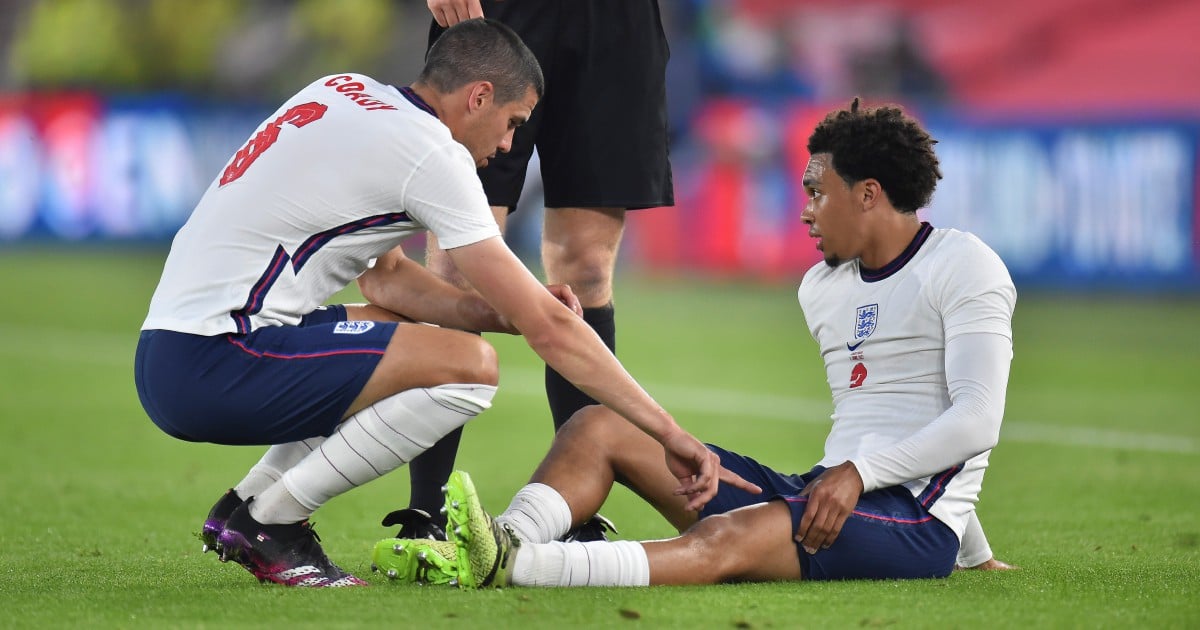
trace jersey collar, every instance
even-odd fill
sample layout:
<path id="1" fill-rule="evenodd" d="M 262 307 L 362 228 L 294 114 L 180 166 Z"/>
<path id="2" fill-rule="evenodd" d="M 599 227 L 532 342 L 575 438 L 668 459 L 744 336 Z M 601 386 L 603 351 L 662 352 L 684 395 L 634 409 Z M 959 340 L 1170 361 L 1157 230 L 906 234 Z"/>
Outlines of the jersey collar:
<path id="1" fill-rule="evenodd" d="M 404 86 L 399 89 L 400 93 L 415 106 L 436 118 L 437 115 L 435 110 L 409 86 Z"/>
<path id="2" fill-rule="evenodd" d="M 868 269 L 860 263 L 859 268 L 860 278 L 865 282 L 876 282 L 887 278 L 896 273 L 914 257 L 924 243 L 933 232 L 932 226 L 927 222 L 922 222 L 917 234 L 902 253 L 896 258 L 879 269 Z"/>

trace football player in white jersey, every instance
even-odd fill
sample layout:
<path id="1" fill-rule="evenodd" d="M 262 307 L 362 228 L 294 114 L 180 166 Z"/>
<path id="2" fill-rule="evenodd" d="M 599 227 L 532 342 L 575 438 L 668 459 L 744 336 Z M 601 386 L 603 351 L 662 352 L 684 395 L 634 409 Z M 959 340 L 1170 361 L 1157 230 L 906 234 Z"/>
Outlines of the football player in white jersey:
<path id="1" fill-rule="evenodd" d="M 727 485 L 697 514 L 673 491 L 677 481 L 655 465 L 662 448 L 602 407 L 585 408 L 563 427 L 539 468 L 503 514 L 493 520 L 481 507 L 469 476 L 457 471 L 447 486 L 448 544 L 387 538 L 376 545 L 372 559 L 396 577 L 455 582 L 463 586 L 708 584 L 727 581 L 943 578 L 953 571 L 965 535 L 970 563 L 997 568 L 973 513 L 990 453 L 998 441 L 1012 352 L 1011 320 L 1017 292 L 1001 259 L 975 236 L 922 223 L 916 211 L 928 204 L 941 173 L 930 135 L 897 107 L 860 109 L 857 98 L 849 108 L 830 113 L 817 127 L 807 142 L 811 157 L 802 181 L 808 200 L 802 215 L 825 258 L 805 274 L 797 295 L 810 331 L 819 344 L 834 402 L 833 422 L 822 459 L 808 473 L 783 475 L 741 455 L 710 445 L 725 467 L 763 488 L 760 494 Z M 651 502 L 682 534 L 666 541 L 557 543 L 563 532 L 599 508 L 616 480 Z"/>
<path id="2" fill-rule="evenodd" d="M 535 57 L 508 26 L 477 18 L 450 28 L 429 51 L 425 68 L 412 86 L 397 89 L 352 72 L 324 77 L 303 88 L 264 123 L 216 178 L 174 240 L 142 329 L 135 361 L 135 383 L 146 414 L 166 433 L 187 441 L 272 445 L 250 472 L 214 505 L 201 530 L 206 547 L 242 564 L 259 579 L 294 586 L 348 586 L 365 584 L 327 559 L 306 519 L 330 498 L 394 470 L 490 406 L 498 379 L 495 352 L 482 338 L 455 329 L 520 333 L 544 360 L 595 398 L 612 407 L 665 449 L 664 473 L 678 480 L 678 491 L 697 509 L 716 493 L 718 478 L 753 488 L 720 468 L 719 459 L 686 431 L 631 378 L 582 318 L 579 302 L 567 287 L 544 287 L 504 244 L 475 170 L 497 153 L 509 150 L 514 129 L 528 119 L 545 86 Z M 453 288 L 404 256 L 400 241 L 421 230 L 432 231 L 478 295 Z M 333 294 L 356 279 L 370 305 L 322 306 Z"/>

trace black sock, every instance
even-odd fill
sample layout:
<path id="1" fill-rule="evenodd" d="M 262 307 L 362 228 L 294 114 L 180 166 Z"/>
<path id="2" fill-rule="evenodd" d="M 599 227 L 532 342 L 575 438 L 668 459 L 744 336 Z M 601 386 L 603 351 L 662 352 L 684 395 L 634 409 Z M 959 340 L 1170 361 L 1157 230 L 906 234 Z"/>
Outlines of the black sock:
<path id="1" fill-rule="evenodd" d="M 443 437 L 430 448 L 412 460 L 409 465 L 411 493 L 408 507 L 423 510 L 430 514 L 434 522 L 444 527 L 446 523 L 446 516 L 440 513 L 445 501 L 441 489 L 452 472 L 462 433 L 462 426 Z"/>
<path id="2" fill-rule="evenodd" d="M 597 404 L 595 400 L 578 389 L 547 365 L 545 373 L 545 385 L 547 396 L 556 432 L 576 411 L 586 406 Z M 597 333 L 609 349 L 615 352 L 615 321 L 613 304 L 600 307 L 583 309 L 583 318 Z"/>

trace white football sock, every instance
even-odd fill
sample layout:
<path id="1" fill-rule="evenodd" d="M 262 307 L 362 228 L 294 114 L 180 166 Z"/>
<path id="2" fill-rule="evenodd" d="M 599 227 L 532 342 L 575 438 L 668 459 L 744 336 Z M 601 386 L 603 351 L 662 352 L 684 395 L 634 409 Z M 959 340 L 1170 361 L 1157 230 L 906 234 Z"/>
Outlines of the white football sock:
<path id="1" fill-rule="evenodd" d="M 476 384 L 448 384 L 435 387 L 407 390 L 380 401 L 350 417 L 317 449 L 283 474 L 282 479 L 263 492 L 250 507 L 251 516 L 261 523 L 292 523 L 304 520 L 332 497 L 376 479 L 410 461 L 444 436 L 491 406 L 496 387 Z"/>
<path id="2" fill-rule="evenodd" d="M 326 438 L 322 436 L 285 444 L 271 446 L 258 462 L 254 465 L 243 479 L 233 489 L 243 500 L 259 494 L 280 479 L 285 472 L 318 447 Z"/>
<path id="3" fill-rule="evenodd" d="M 632 541 L 604 541 L 564 543 L 558 541 L 541 544 L 522 544 L 516 551 L 510 576 L 511 584 L 521 586 L 649 586 L 649 562 L 644 548 L 640 543 Z"/>
<path id="4" fill-rule="evenodd" d="M 522 488 L 514 497 L 506 510 L 494 520 L 509 527 L 522 542 L 537 543 L 545 543 L 559 539 L 569 531 L 571 524 L 571 514 L 570 507 L 562 496 L 550 486 L 539 483 L 530 483 Z"/>

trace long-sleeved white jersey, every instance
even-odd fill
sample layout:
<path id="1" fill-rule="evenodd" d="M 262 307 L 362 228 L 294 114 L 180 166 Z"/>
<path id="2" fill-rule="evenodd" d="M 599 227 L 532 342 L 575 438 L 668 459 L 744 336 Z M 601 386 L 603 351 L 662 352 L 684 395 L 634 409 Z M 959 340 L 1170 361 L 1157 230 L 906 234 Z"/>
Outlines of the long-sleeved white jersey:
<path id="1" fill-rule="evenodd" d="M 820 345 L 834 402 L 833 422 L 821 464 L 828 467 L 852 460 L 862 476 L 866 491 L 903 484 L 937 518 L 962 537 L 978 497 L 990 452 L 998 438 L 1012 353 L 1011 320 L 1017 294 L 1005 265 L 995 253 L 972 234 L 924 225 L 905 253 L 882 270 L 866 271 L 857 260 L 832 268 L 821 262 L 807 272 L 797 293 L 811 333 Z"/>

